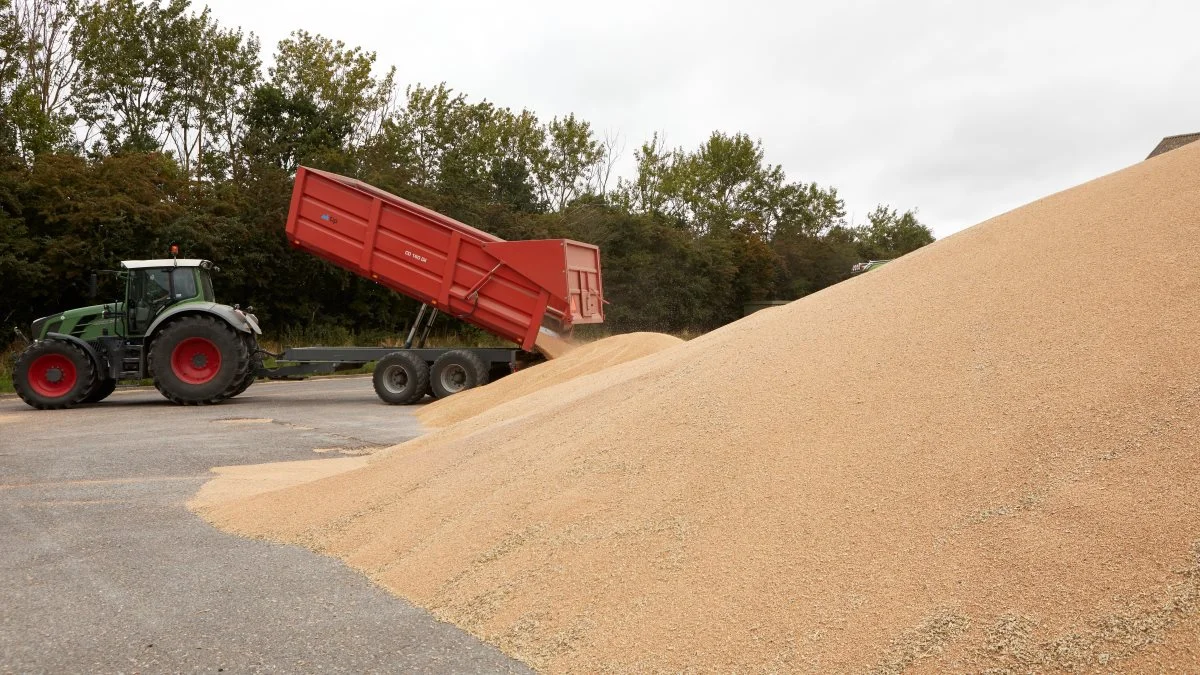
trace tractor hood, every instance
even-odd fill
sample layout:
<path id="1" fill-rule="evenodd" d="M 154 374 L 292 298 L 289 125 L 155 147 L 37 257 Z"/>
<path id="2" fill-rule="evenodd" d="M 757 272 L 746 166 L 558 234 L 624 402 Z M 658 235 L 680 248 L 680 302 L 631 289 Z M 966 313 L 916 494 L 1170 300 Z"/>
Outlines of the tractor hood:
<path id="1" fill-rule="evenodd" d="M 31 323 L 31 337 L 35 340 L 44 339 L 47 333 L 56 332 L 70 331 L 82 320 L 99 318 L 103 315 L 106 305 L 95 305 L 76 308 L 37 319 Z"/>

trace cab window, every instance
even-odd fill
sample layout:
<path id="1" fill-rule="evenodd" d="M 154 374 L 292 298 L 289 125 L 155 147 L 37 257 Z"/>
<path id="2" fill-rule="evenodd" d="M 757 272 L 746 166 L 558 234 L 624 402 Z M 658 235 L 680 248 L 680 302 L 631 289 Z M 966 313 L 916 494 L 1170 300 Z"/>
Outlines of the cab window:
<path id="1" fill-rule="evenodd" d="M 202 295 L 201 299 L 207 302 L 215 302 L 215 295 L 212 284 L 211 278 L 207 272 L 203 272 L 200 274 L 201 282 L 201 287 Z"/>
<path id="2" fill-rule="evenodd" d="M 140 269 L 132 271 L 129 282 L 126 311 L 131 334 L 137 334 L 145 330 L 159 312 L 171 302 L 171 282 L 169 269 Z"/>
<path id="3" fill-rule="evenodd" d="M 194 271 L 190 268 L 176 268 L 171 272 L 172 294 L 173 301 L 180 301 L 194 298 L 197 294 L 197 288 Z"/>
<path id="4" fill-rule="evenodd" d="M 171 297 L 169 271 L 161 269 L 149 269 L 143 271 L 142 278 L 141 298 L 152 304 L 161 304 L 169 301 Z"/>

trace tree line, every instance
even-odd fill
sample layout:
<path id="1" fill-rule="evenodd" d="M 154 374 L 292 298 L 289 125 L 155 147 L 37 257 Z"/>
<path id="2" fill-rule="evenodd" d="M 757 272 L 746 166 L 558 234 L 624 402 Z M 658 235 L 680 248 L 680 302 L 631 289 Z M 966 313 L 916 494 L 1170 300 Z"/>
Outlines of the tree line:
<path id="1" fill-rule="evenodd" d="M 789 180 L 782 167 L 765 161 L 762 143 L 745 134 L 715 132 L 699 147 L 678 149 L 656 135 L 633 151 L 637 173 L 627 178 L 614 175 L 622 144 L 573 114 L 550 119 L 470 98 L 444 84 L 398 86 L 395 68 L 380 68 L 375 53 L 299 29 L 274 47 L 272 66 L 264 70 L 261 46 L 255 36 L 224 25 L 188 0 L 0 0 L 0 336 L 39 316 L 85 303 L 91 271 L 115 268 L 122 259 L 162 257 L 173 242 L 189 257 L 212 258 L 222 269 L 215 280 L 220 300 L 254 305 L 269 330 L 334 325 L 357 331 L 403 331 L 416 303 L 288 247 L 283 231 L 294 173 L 301 164 L 353 176 L 506 239 L 566 237 L 597 244 L 602 250 L 609 325 L 614 330 L 705 331 L 740 317 L 743 302 L 766 299 L 794 299 L 843 280 L 856 261 L 895 257 L 934 240 L 914 214 L 879 205 L 859 227 L 847 223 L 844 205 L 834 188 Z"/>

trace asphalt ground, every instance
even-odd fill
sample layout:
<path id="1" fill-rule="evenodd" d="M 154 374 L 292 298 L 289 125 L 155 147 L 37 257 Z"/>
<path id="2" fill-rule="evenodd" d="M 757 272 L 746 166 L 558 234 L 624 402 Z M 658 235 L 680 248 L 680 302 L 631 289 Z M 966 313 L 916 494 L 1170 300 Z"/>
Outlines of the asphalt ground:
<path id="1" fill-rule="evenodd" d="M 380 404 L 367 378 L 356 377 L 290 382 L 258 382 L 239 398 L 212 407 L 181 407 L 170 404 L 153 389 L 119 390 L 104 402 L 63 411 L 35 411 L 13 396 L 0 398 L 0 672 L 28 673 L 295 672 L 528 672 L 524 666 L 456 628 L 383 591 L 336 560 L 293 547 L 243 539 L 217 531 L 185 508 L 185 502 L 210 476 L 209 467 L 327 457 L 400 442 L 422 433 L 409 408 Z"/>

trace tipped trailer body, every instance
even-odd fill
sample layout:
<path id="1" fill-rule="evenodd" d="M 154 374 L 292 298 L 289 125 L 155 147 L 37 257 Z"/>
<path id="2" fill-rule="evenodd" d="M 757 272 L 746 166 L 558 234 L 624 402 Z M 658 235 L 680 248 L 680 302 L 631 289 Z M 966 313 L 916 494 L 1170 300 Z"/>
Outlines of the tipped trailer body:
<path id="1" fill-rule="evenodd" d="M 565 239 L 509 242 L 357 180 L 301 166 L 297 173 L 286 229 L 292 245 L 532 351 L 541 325 L 560 333 L 569 333 L 575 325 L 604 322 L 599 251 L 596 246 Z"/>
<path id="2" fill-rule="evenodd" d="M 416 403 L 428 393 L 441 397 L 479 385 L 540 359 L 534 352 L 543 336 L 570 335 L 576 325 L 603 323 L 604 311 L 599 250 L 596 246 L 566 239 L 507 241 L 355 179 L 306 167 L 298 168 L 285 231 L 291 245 L 423 303 L 402 348 L 294 348 L 277 357 L 291 364 L 261 372 L 263 376 L 280 378 L 328 372 L 378 360 L 374 375 L 376 393 L 388 403 Z M 518 346 L 512 349 L 424 349 L 431 323 L 440 312 L 452 316 Z"/>

